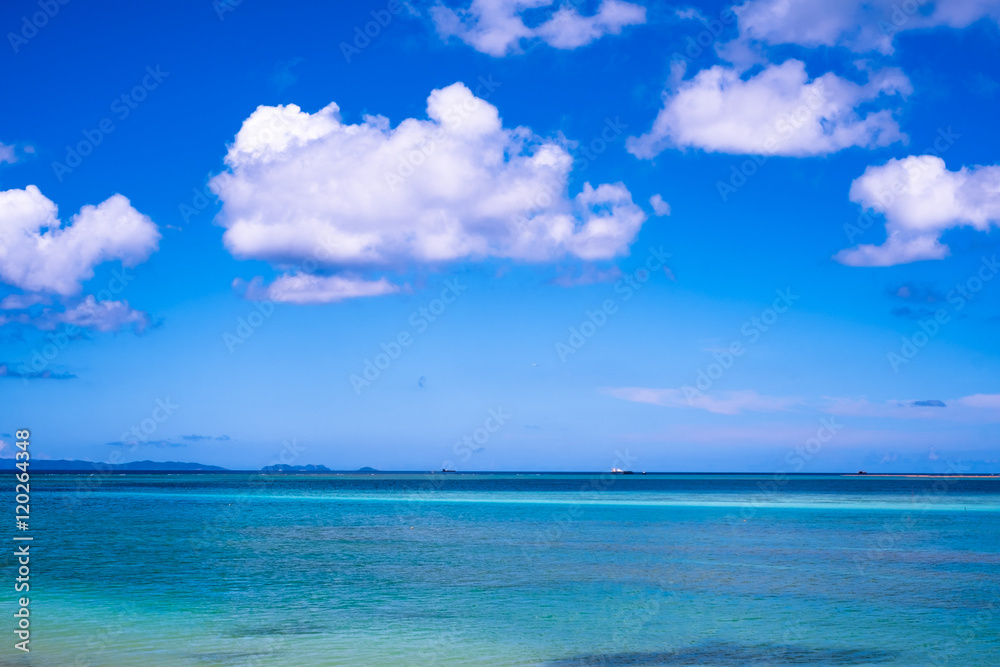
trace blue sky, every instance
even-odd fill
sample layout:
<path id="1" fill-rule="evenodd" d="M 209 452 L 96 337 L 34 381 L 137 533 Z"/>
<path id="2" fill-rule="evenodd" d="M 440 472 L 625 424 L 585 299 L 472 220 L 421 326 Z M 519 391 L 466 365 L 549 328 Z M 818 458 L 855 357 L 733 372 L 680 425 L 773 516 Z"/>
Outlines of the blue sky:
<path id="1" fill-rule="evenodd" d="M 36 455 L 97 460 L 187 460 L 248 469 L 279 461 L 345 469 L 604 470 L 627 454 L 636 470 L 986 471 L 1000 466 L 1000 280 L 996 280 L 1000 210 L 1000 141 L 994 127 L 1000 89 L 1000 2 L 842 2 L 831 8 L 803 1 L 749 0 L 741 4 L 434 2 L 278 3 L 196 1 L 161 6 L 11 1 L 1 11 L 4 104 L 0 119 L 0 394 L 6 456 L 15 428 L 32 428 Z"/>

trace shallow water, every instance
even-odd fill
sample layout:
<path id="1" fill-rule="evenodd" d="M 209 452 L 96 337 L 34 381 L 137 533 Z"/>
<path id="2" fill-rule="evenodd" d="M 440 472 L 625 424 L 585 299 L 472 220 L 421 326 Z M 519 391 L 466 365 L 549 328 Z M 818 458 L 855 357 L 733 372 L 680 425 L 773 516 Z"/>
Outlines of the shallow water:
<path id="1" fill-rule="evenodd" d="M 822 664 L 837 665 L 1000 664 L 1000 479 L 867 478 L 827 476 L 642 475 L 626 476 L 542 475 L 34 475 L 32 479 L 32 652 L 19 656 L 10 632 L 0 654 L 4 665 L 689 665 Z M 13 592 L 3 601 L 12 631 Z M 15 574 L 9 558 L 3 571 L 12 585 Z"/>

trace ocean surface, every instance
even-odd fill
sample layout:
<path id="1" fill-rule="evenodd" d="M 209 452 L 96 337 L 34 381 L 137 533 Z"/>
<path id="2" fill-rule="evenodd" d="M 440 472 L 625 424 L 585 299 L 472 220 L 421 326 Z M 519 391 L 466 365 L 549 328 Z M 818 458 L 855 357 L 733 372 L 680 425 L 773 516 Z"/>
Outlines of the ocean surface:
<path id="1" fill-rule="evenodd" d="M 14 547 L 5 548 L 0 664 L 46 666 L 425 665 L 1000 665 L 1000 479 L 887 478 L 867 476 L 487 474 L 115 474 L 69 475 L 32 473 L 31 653 L 14 650 Z M 4 507 L 13 524 L 14 478 L 9 475 Z"/>

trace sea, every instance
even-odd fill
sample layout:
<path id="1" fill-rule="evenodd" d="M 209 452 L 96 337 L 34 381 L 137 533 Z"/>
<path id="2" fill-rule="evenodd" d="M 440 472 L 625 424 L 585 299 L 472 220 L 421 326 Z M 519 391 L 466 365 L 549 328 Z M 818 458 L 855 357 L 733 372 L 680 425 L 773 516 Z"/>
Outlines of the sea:
<path id="1" fill-rule="evenodd" d="M 845 475 L 433 473 L 391 474 L 127 474 L 32 474 L 30 530 L 30 592 L 15 593 L 16 576 L 13 475 L 2 498 L 11 523 L 3 558 L 0 665 L 51 667 L 117 666 L 354 665 L 1000 665 L 1000 478 L 849 476 Z M 30 653 L 16 650 L 18 598 L 30 597 Z"/>

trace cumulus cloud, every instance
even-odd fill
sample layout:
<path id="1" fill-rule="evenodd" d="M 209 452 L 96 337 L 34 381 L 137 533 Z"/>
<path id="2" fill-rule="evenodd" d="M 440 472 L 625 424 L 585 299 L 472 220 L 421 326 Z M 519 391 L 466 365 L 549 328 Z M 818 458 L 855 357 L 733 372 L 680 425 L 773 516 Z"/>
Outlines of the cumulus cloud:
<path id="1" fill-rule="evenodd" d="M 134 266 L 146 260 L 158 247 L 160 235 L 156 225 L 147 217 L 138 212 L 124 196 L 116 194 L 96 206 L 86 205 L 65 226 L 58 216 L 56 205 L 42 194 L 36 186 L 30 185 L 23 189 L 0 191 L 0 281 L 23 290 L 24 294 L 9 294 L 0 301 L 1 311 L 24 311 L 9 315 L 0 315 L 0 327 L 11 322 L 51 330 L 63 323 L 103 331 L 117 331 L 129 325 L 141 332 L 148 324 L 148 315 L 131 309 L 126 301 L 98 301 L 91 295 L 82 300 L 69 298 L 81 292 L 83 282 L 93 277 L 96 265 L 111 261 L 119 261 L 126 267 Z M 60 298 L 63 309 L 48 307 L 38 310 L 35 306 L 49 306 L 55 298 Z"/>
<path id="2" fill-rule="evenodd" d="M 456 10 L 440 4 L 431 9 L 431 14 L 439 35 L 444 39 L 455 37 L 483 53 L 498 57 L 519 51 L 523 41 L 540 40 L 558 49 L 574 49 L 592 42 L 607 34 L 619 34 L 624 27 L 646 23 L 646 9 L 639 5 L 619 0 L 602 0 L 595 14 L 585 16 L 569 3 L 556 3 L 549 0 L 472 0 L 471 5 Z M 527 24 L 525 16 L 529 12 L 540 19 Z"/>
<path id="3" fill-rule="evenodd" d="M 744 80 L 739 69 L 719 65 L 699 71 L 692 79 L 678 83 L 674 92 L 664 91 L 664 105 L 647 134 L 628 138 L 627 149 L 639 158 L 652 158 L 667 148 L 699 148 L 709 152 L 762 155 L 803 156 L 827 155 L 852 146 L 869 148 L 888 145 L 905 139 L 891 111 L 885 108 L 862 113 L 859 106 L 885 106 L 887 98 L 912 92 L 910 82 L 900 70 L 891 68 L 869 73 L 867 84 L 858 84 L 829 73 L 810 80 L 803 62 L 794 59 L 769 67 Z"/>
<path id="4" fill-rule="evenodd" d="M 800 399 L 792 398 L 765 396 L 753 390 L 720 392 L 713 394 L 706 394 L 690 387 L 679 389 L 666 389 L 630 387 L 604 389 L 605 393 L 620 399 L 674 408 L 696 408 L 719 414 L 735 415 L 745 411 L 758 412 L 785 411 L 800 403 Z"/>
<path id="5" fill-rule="evenodd" d="M 903 3 L 898 0 L 839 0 L 835 2 L 816 2 L 812 0 L 750 0 L 733 8 L 738 17 L 741 42 L 771 44 L 795 44 L 807 47 L 830 46 L 843 46 L 858 52 L 892 53 L 894 36 L 899 32 L 943 26 L 962 29 L 983 18 L 1000 22 L 1000 0 L 944 0 Z"/>
<path id="6" fill-rule="evenodd" d="M 431 93 L 427 102 L 428 120 L 409 118 L 392 128 L 387 118 L 367 115 L 360 124 L 343 124 L 336 103 L 310 115 L 296 106 L 259 107 L 242 125 L 225 159 L 229 170 L 213 179 L 210 185 L 223 202 L 220 220 L 227 249 L 237 258 L 264 260 L 289 271 L 266 288 L 258 284 L 251 293 L 303 304 L 388 293 L 399 289 L 386 281 L 324 275 L 330 271 L 398 268 L 412 262 L 442 262 L 504 258 L 540 262 L 568 256 L 586 260 L 606 260 L 625 254 L 646 217 L 623 184 L 582 185 L 582 191 L 570 198 L 567 187 L 573 159 L 564 145 L 536 137 L 528 128 L 504 128 L 497 109 L 459 82 Z"/>
<path id="7" fill-rule="evenodd" d="M 671 213 L 671 206 L 663 198 L 660 194 L 654 194 L 649 200 L 654 212 L 658 216 L 669 216 Z"/>
<path id="8" fill-rule="evenodd" d="M 884 165 L 867 167 L 863 175 L 853 181 L 850 191 L 850 200 L 861 205 L 864 210 L 883 214 L 885 219 L 886 241 L 880 245 L 864 244 L 840 252 L 834 257 L 837 261 L 850 266 L 890 266 L 923 260 L 942 259 L 950 254 L 948 246 L 940 242 L 940 236 L 948 229 L 967 225 L 983 232 L 1000 223 L 1000 165 L 963 167 L 957 171 L 949 171 L 941 158 L 931 155 L 923 155 L 890 160 Z"/>
<path id="9" fill-rule="evenodd" d="M 157 249 L 160 235 L 152 221 L 132 207 L 128 199 L 120 195 L 114 195 L 97 206 L 84 206 L 65 227 L 58 218 L 56 205 L 42 194 L 36 186 L 28 185 L 25 189 L 0 191 L 0 278 L 6 283 L 28 291 L 55 293 L 63 296 L 79 293 L 83 281 L 93 277 L 95 265 L 119 259 L 125 266 L 133 266 L 144 261 Z"/>
<path id="10" fill-rule="evenodd" d="M 281 276 L 269 285 L 264 286 L 259 278 L 252 281 L 247 289 L 246 297 L 252 300 L 264 300 L 300 304 L 329 303 L 351 298 L 389 294 L 399 292 L 399 287 L 391 283 L 385 277 L 378 280 L 366 280 L 336 275 L 332 276 L 321 276 L 301 273 Z"/>

